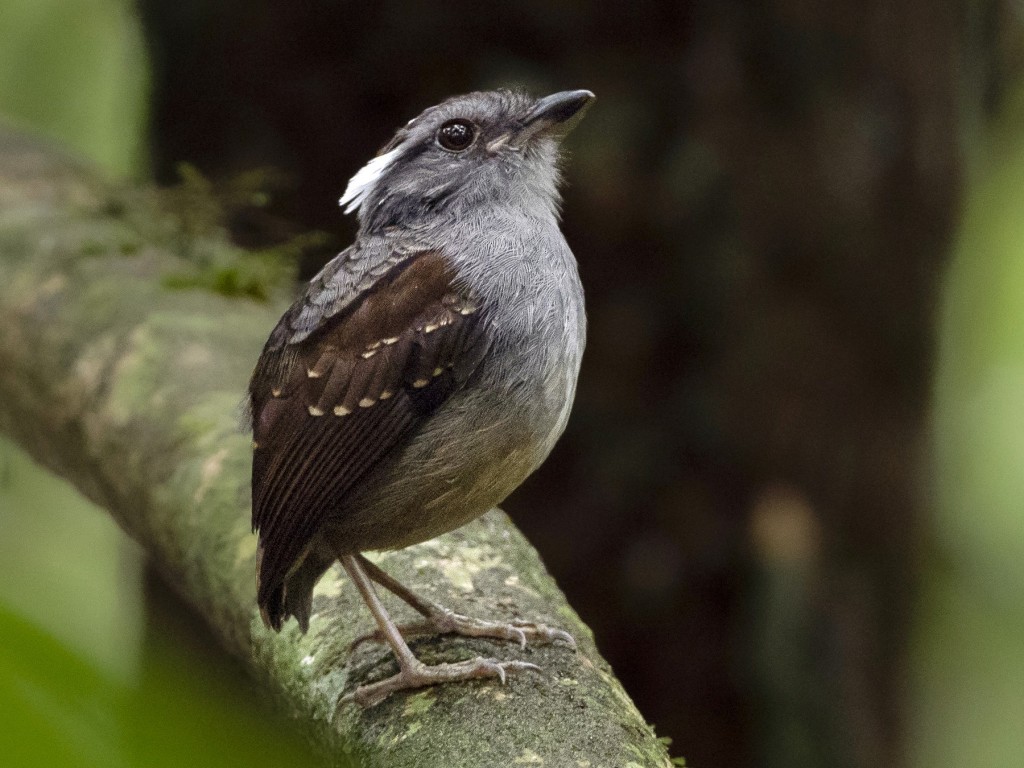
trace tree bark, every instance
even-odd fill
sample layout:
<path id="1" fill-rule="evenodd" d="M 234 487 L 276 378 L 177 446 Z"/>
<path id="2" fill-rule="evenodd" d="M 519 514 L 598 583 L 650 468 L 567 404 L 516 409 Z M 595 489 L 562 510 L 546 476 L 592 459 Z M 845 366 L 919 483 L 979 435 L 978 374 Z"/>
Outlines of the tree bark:
<path id="1" fill-rule="evenodd" d="M 385 567 L 411 587 L 460 611 L 484 617 L 539 620 L 565 628 L 578 639 L 578 652 L 560 645 L 520 650 L 514 645 L 442 637 L 418 642 L 415 650 L 428 664 L 481 654 L 536 662 L 545 673 L 427 689 L 398 695 L 367 711 L 339 700 L 357 685 L 395 672 L 389 649 L 368 643 L 350 652 L 351 640 L 374 627 L 356 591 L 336 565 L 316 589 L 311 631 L 303 637 L 292 621 L 280 635 L 264 629 L 254 603 L 254 537 L 250 530 L 249 495 L 250 439 L 238 426 L 244 384 L 266 336 L 285 305 L 286 280 L 257 276 L 266 259 L 233 247 L 216 226 L 213 201 L 170 204 L 162 191 L 116 186 L 45 145 L 0 128 L 0 426 L 47 468 L 70 479 L 85 495 L 102 506 L 143 546 L 164 577 L 206 617 L 225 646 L 245 661 L 336 763 L 351 757 L 368 766 L 485 766 L 514 764 L 564 766 L 668 766 L 668 755 L 595 648 L 593 637 L 546 572 L 538 555 L 498 509 L 452 534 L 378 558 Z M 264 289 L 279 300 L 254 300 Z M 256 288 L 238 291 L 239 278 Z"/>

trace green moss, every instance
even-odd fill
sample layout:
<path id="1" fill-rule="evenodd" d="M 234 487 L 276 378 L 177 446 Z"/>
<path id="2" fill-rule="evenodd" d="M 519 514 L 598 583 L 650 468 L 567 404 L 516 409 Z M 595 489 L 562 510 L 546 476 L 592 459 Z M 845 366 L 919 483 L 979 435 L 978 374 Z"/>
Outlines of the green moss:
<path id="1" fill-rule="evenodd" d="M 403 717 L 417 717 L 429 711 L 434 705 L 436 701 L 436 697 L 433 690 L 428 689 L 409 696 L 407 699 L 402 713 Z"/>
<path id="2" fill-rule="evenodd" d="M 217 252 L 205 259 L 206 263 L 165 275 L 161 285 L 172 290 L 199 289 L 230 297 L 242 297 L 260 301 L 268 301 L 274 294 L 275 286 L 279 286 L 281 273 L 292 270 L 273 253 L 246 254 L 228 251 L 224 253 Z"/>

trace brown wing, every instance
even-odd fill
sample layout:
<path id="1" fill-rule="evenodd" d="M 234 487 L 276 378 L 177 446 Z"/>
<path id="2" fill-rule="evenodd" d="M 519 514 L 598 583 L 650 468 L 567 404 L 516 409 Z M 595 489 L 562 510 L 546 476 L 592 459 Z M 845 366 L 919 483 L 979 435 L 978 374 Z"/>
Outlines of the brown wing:
<path id="1" fill-rule="evenodd" d="M 418 425 L 468 379 L 486 350 L 488 341 L 477 305 L 453 287 L 453 273 L 441 254 L 426 251 L 392 268 L 358 299 L 296 344 L 266 346 L 250 385 L 255 449 L 253 464 L 253 528 L 259 531 L 258 600 L 267 624 L 279 629 L 284 617 L 284 583 L 290 571 L 304 555 L 316 533 L 330 514 L 339 514 L 343 497 L 368 469 L 407 439 Z"/>

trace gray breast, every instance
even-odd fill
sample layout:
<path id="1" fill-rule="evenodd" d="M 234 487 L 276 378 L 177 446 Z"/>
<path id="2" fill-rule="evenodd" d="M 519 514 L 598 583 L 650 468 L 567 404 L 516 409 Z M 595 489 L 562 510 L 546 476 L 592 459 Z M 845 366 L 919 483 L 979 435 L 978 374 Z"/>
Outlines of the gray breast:
<path id="1" fill-rule="evenodd" d="M 469 389 L 455 395 L 432 416 L 410 442 L 371 471 L 347 499 L 328 535 L 343 552 L 399 548 L 423 541 L 464 525 L 506 498 L 540 462 L 547 451 L 532 414 L 510 406 L 499 392 L 483 389 Z"/>
<path id="2" fill-rule="evenodd" d="M 532 233 L 523 241 L 505 236 L 476 240 L 477 247 L 491 250 L 453 259 L 465 285 L 485 306 L 492 344 L 487 355 L 465 387 L 443 404 L 408 443 L 370 472 L 346 500 L 329 534 L 340 551 L 401 548 L 455 529 L 500 503 L 546 458 L 566 426 L 572 403 L 584 344 L 585 324 L 581 288 L 573 256 L 553 221 L 544 223 L 543 231 L 518 226 L 514 231 Z"/>

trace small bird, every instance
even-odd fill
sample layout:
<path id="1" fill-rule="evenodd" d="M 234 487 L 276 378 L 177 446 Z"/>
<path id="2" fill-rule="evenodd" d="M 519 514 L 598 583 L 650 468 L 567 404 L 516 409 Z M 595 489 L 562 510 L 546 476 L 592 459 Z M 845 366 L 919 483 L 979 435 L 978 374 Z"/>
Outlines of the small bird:
<path id="1" fill-rule="evenodd" d="M 406 547 L 460 527 L 501 502 L 544 461 L 567 424 L 585 341 L 584 302 L 576 262 L 559 228 L 559 142 L 595 98 L 589 90 L 566 91 L 539 99 L 502 89 L 450 98 L 407 123 L 351 180 L 340 201 L 346 212 L 357 212 L 360 226 L 354 243 L 327 264 L 275 326 L 256 365 L 247 391 L 253 431 L 252 523 L 259 536 L 256 571 L 258 603 L 265 625 L 278 631 L 290 615 L 307 631 L 315 583 L 338 559 L 374 615 L 379 630 L 366 637 L 389 643 L 400 666 L 397 676 L 359 687 L 352 696 L 361 706 L 373 706 L 397 690 L 536 669 L 531 663 L 480 658 L 427 667 L 414 656 L 403 635 L 431 632 L 491 637 L 519 642 L 574 642 L 566 632 L 529 622 L 501 623 L 462 616 L 412 592 L 360 553 Z M 399 627 L 393 622 L 375 592 L 374 581 L 423 615 L 421 624 Z"/>

